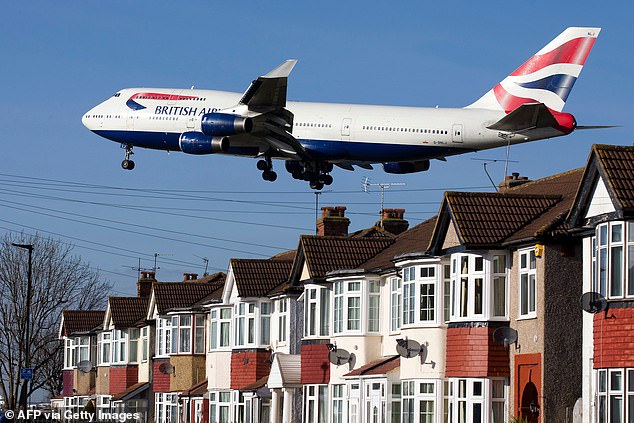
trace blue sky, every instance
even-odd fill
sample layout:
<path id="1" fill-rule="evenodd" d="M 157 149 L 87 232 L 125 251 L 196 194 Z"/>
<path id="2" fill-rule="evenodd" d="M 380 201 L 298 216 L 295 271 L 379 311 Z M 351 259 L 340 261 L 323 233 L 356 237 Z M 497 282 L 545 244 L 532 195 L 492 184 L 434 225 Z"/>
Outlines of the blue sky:
<path id="1" fill-rule="evenodd" d="M 564 109 L 574 114 L 580 125 L 615 124 L 622 127 L 609 130 L 579 131 L 570 136 L 512 147 L 509 172 L 518 172 L 533 179 L 584 166 L 592 143 L 631 144 L 633 140 L 630 126 L 634 40 L 631 30 L 631 6 L 614 2 L 416 2 L 213 2 L 44 1 L 4 3 L 0 39 L 2 87 L 0 114 L 3 152 L 0 156 L 0 231 L 41 232 L 76 246 L 74 251 L 115 285 L 115 294 L 134 294 L 138 258 L 143 268 L 152 268 L 154 254 L 158 252 L 158 280 L 180 280 L 184 272 L 203 273 L 203 257 L 210 259 L 210 271 L 226 270 L 230 257 L 265 257 L 296 247 L 299 234 L 314 232 L 315 196 L 305 183 L 294 180 L 280 168 L 277 183 L 263 182 L 253 160 L 215 156 L 197 157 L 136 149 L 136 170 L 127 173 L 119 167 L 124 153 L 117 145 L 88 132 L 81 124 L 81 114 L 123 87 L 192 87 L 244 92 L 251 80 L 289 58 L 299 59 L 289 81 L 288 99 L 296 100 L 416 106 L 462 107 L 473 102 L 568 26 L 599 26 L 604 28 Z M 372 225 L 378 218 L 380 192 L 375 186 L 366 194 L 361 187 L 364 176 L 372 183 L 405 183 L 386 190 L 386 207 L 403 207 L 412 226 L 436 214 L 444 190 L 492 190 L 480 159 L 504 159 L 504 148 L 432 162 L 430 172 L 401 176 L 376 171 L 333 171 L 335 182 L 319 197 L 320 205 L 345 205 L 354 230 Z M 503 179 L 504 165 L 500 161 L 487 165 L 496 183 Z"/>

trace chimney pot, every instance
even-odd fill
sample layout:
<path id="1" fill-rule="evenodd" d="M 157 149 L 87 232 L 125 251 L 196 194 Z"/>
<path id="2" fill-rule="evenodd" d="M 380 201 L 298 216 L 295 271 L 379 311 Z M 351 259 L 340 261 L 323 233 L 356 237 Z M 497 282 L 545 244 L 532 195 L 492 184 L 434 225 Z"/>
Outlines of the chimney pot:
<path id="1" fill-rule="evenodd" d="M 397 235 L 403 232 L 408 229 L 409 225 L 408 221 L 404 219 L 405 209 L 399 208 L 383 208 L 381 215 L 381 220 L 376 223 L 376 225 L 393 234 Z"/>
<path id="2" fill-rule="evenodd" d="M 346 207 L 342 206 L 332 207 L 327 206 L 322 208 L 322 217 L 317 222 L 317 234 L 320 236 L 348 236 L 348 228 L 350 221 L 345 215 Z"/>

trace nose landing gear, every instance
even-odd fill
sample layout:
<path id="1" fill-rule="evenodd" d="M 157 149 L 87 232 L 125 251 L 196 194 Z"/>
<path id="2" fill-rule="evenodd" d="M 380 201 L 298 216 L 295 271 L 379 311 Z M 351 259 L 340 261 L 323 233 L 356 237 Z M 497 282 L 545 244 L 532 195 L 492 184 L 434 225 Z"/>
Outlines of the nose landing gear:
<path id="1" fill-rule="evenodd" d="M 133 146 L 130 144 L 125 144 L 127 145 L 121 147 L 125 149 L 125 154 L 124 159 L 121 164 L 122 168 L 125 170 L 133 170 L 135 166 L 135 162 L 132 160 L 130 160 L 131 155 L 135 153 L 131 150 L 133 150 Z"/>

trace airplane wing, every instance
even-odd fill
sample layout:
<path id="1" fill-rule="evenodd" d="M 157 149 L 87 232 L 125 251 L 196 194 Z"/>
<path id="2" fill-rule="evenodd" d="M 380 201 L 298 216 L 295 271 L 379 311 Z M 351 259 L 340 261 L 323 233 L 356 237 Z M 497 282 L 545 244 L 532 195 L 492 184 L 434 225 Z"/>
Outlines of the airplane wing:
<path id="1" fill-rule="evenodd" d="M 238 105 L 240 110 L 246 106 L 247 112 L 253 122 L 253 130 L 247 137 L 255 137 L 260 145 L 263 141 L 268 149 L 262 153 L 294 159 L 310 159 L 304 148 L 292 134 L 292 130 L 294 115 L 286 109 L 287 85 L 288 77 L 298 60 L 294 60 L 287 60 L 271 71 L 253 81 L 243 95 Z"/>
<path id="2" fill-rule="evenodd" d="M 531 103 L 529 104 L 523 104 L 493 124 L 487 127 L 489 129 L 512 132 L 516 133 L 538 128 L 547 128 L 557 125 L 557 121 L 544 103 Z"/>

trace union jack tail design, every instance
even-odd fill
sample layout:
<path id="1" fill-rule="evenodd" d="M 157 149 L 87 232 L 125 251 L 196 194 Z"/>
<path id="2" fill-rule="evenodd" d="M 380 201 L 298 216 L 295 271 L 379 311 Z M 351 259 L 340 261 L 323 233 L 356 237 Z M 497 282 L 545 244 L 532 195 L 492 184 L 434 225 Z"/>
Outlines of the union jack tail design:
<path id="1" fill-rule="evenodd" d="M 565 30 L 527 61 L 477 101 L 466 107 L 499 110 L 508 114 L 523 104 L 542 103 L 552 111 L 561 112 L 572 88 L 580 73 L 601 29 L 599 28 L 571 27 Z"/>

